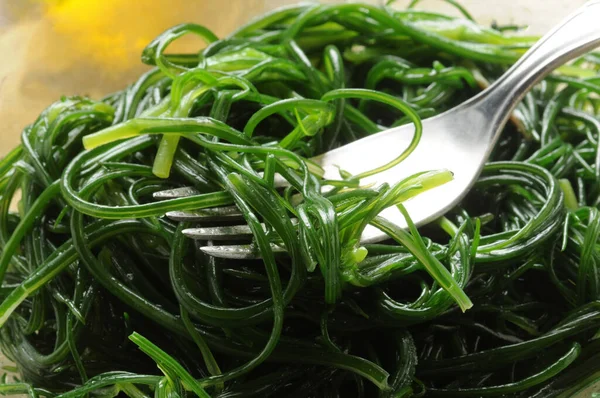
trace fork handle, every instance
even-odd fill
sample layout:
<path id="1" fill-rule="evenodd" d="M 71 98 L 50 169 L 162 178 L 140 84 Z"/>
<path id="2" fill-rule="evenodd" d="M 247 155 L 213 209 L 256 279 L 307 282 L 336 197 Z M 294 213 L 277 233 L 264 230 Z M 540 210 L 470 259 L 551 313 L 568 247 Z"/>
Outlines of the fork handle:
<path id="1" fill-rule="evenodd" d="M 493 114 L 497 116 L 493 121 L 495 129 L 490 129 L 495 132 L 490 147 L 494 144 L 499 135 L 511 112 L 533 86 L 557 68 L 569 61 L 588 52 L 600 45 L 600 0 L 594 0 L 586 3 L 545 35 L 518 60 L 511 68 L 486 90 L 474 99 L 486 114 Z"/>

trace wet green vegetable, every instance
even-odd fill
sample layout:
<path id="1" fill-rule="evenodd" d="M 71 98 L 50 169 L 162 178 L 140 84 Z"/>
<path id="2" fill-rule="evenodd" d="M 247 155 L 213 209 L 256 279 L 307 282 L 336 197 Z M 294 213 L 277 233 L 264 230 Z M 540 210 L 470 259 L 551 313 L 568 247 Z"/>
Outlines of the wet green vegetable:
<path id="1" fill-rule="evenodd" d="M 114 396 L 147 397 L 419 397 L 568 397 L 600 378 L 600 212 L 599 57 L 592 53 L 561 69 L 530 92 L 515 111 L 480 179 L 461 205 L 430 226 L 405 231 L 376 216 L 384 208 L 396 205 L 452 178 L 447 171 L 426 170 L 394 186 L 361 187 L 359 179 L 400 163 L 420 141 L 421 119 L 442 113 L 476 94 L 507 69 L 535 40 L 502 28 L 482 28 L 460 7 L 464 19 L 410 9 L 402 11 L 358 4 L 292 6 L 264 15 L 223 39 L 194 24 L 179 25 L 162 34 L 145 48 L 141 60 L 155 67 L 128 88 L 98 101 L 76 97 L 64 98 L 49 107 L 22 133 L 22 144 L 0 161 L 0 340 L 2 351 L 16 363 L 20 381 L 1 384 L 0 393 L 53 397 Z M 166 211 L 199 209 L 236 204 L 251 228 L 261 260 L 222 260 L 206 256 L 180 233 L 187 225 L 166 219 Z M 357 177 L 340 170 L 339 181 L 323 181 L 319 168 L 305 159 L 389 127 L 407 123 L 415 124 L 413 145 L 392 163 Z M 199 35 L 208 45 L 197 54 L 167 54 L 168 44 L 186 34 Z M 192 185 L 200 194 L 155 202 L 154 191 Z M 369 223 L 387 233 L 389 240 L 380 244 L 360 245 L 360 232 Z M 291 187 L 280 190 L 273 185 L 276 172 L 288 181 Z M 285 246 L 287 255 L 274 255 L 271 244 Z M 17 212 L 10 211 L 20 194 Z"/>

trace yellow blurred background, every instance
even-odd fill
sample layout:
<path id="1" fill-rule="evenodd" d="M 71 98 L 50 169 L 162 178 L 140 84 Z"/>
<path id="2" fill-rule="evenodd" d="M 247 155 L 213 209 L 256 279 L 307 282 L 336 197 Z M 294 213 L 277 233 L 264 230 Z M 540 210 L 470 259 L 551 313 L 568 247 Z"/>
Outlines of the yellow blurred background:
<path id="1" fill-rule="evenodd" d="M 32 122 L 43 109 L 62 95 L 88 95 L 96 99 L 123 88 L 148 68 L 140 62 L 140 52 L 147 43 L 166 28 L 181 22 L 194 22 L 206 25 L 221 37 L 254 16 L 282 4 L 296 2 L 293 0 L 0 0 L 0 147 L 0 157 L 18 143 L 20 133 L 24 126 Z M 486 25 L 495 19 L 502 23 L 532 24 L 534 33 L 542 33 L 562 18 L 565 14 L 584 2 L 583 0 L 461 0 L 477 19 Z M 176 50 L 197 50 L 204 45 L 199 40 L 185 39 L 176 43 Z M 452 11 L 439 0 L 425 0 L 423 6 L 442 11 Z M 399 0 L 396 6 L 405 7 L 409 0 Z"/>
<path id="2" fill-rule="evenodd" d="M 87 95 L 98 98 L 124 87 L 148 68 L 140 62 L 140 54 L 145 45 L 163 30 L 177 23 L 187 21 L 200 21 L 207 24 L 220 35 L 226 34 L 234 22 L 244 18 L 244 9 L 260 9 L 254 0 L 233 1 L 237 6 L 226 6 L 226 2 L 195 0 L 141 1 L 115 0 L 6 0 L 0 8 L 0 52 L 2 60 L 0 67 L 0 156 L 18 143 L 19 133 L 25 125 L 32 122 L 42 109 L 62 95 Z M 201 48 L 203 44 L 199 41 L 177 42 L 180 47 Z M 218 20 L 218 24 L 209 23 Z"/>

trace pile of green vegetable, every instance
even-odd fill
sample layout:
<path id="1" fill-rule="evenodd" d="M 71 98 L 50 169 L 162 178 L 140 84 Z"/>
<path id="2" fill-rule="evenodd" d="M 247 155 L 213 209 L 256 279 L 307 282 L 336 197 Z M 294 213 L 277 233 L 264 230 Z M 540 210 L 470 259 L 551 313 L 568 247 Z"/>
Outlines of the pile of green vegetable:
<path id="1" fill-rule="evenodd" d="M 476 185 L 462 203 L 443 218 L 421 229 L 405 231 L 376 216 L 384 207 L 397 206 L 426 187 L 447 182 L 448 172 L 431 170 L 395 185 L 361 186 L 360 179 L 341 170 L 339 181 L 322 180 L 319 167 L 305 159 L 385 129 L 439 114 L 473 96 L 501 74 L 536 40 L 517 33 L 518 27 L 479 27 L 460 6 L 461 18 L 426 12 L 356 4 L 292 6 L 264 15 L 221 40 L 201 25 L 185 24 L 169 29 L 146 47 L 141 60 L 155 67 L 126 89 L 99 100 L 67 96 L 49 107 L 22 134 L 22 144 L 0 161 L 0 344 L 21 375 L 16 381 L 3 380 L 0 393 L 52 397 L 116 396 L 143 397 L 436 397 L 567 397 L 600 378 L 600 121 L 600 56 L 590 53 L 543 81 L 519 104 Z M 204 209 L 234 204 L 242 211 L 261 259 L 227 260 L 207 256 L 180 232 L 190 225 L 165 218 L 166 211 Z M 197 54 L 167 54 L 168 44 L 186 34 L 198 35 L 209 44 Z M 387 233 L 390 239 L 380 244 L 360 245 L 360 233 L 369 222 Z M 199 195 L 156 201 L 154 191 L 192 185 Z M 289 182 L 288 189 L 274 187 L 275 173 Z M 286 248 L 287 254 L 273 254 L 273 244 Z"/>

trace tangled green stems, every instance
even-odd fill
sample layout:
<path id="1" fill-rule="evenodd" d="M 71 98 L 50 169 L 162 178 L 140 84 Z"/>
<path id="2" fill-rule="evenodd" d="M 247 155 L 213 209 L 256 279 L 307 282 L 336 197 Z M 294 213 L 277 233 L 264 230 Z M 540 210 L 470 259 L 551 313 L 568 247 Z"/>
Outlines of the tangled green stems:
<path id="1" fill-rule="evenodd" d="M 595 381 L 600 373 L 600 246 L 600 144 L 599 103 L 598 54 L 588 54 L 542 82 L 519 105 L 477 183 L 462 203 L 437 222 L 417 231 L 406 213 L 407 232 L 377 216 L 384 208 L 419 199 L 419 193 L 452 180 L 450 171 L 426 170 L 394 185 L 361 186 L 361 179 L 401 165 L 419 143 L 422 132 L 421 119 L 452 109 L 495 79 L 536 40 L 513 33 L 514 27 L 481 27 L 456 1 L 450 1 L 465 19 L 415 10 L 416 0 L 407 11 L 361 4 L 290 6 L 262 16 L 223 39 L 192 23 L 168 29 L 143 51 L 143 62 L 156 66 L 128 88 L 97 101 L 77 97 L 65 98 L 49 107 L 22 133 L 22 144 L 0 161 L 0 346 L 17 365 L 21 380 L 0 385 L 0 393 L 50 397 L 116 396 L 145 397 L 355 396 L 360 397 L 463 396 L 566 397 Z M 235 204 L 251 229 L 260 260 L 225 260 L 208 257 L 180 232 L 189 225 L 165 218 L 167 211 L 208 209 Z M 309 158 L 390 127 L 408 123 L 415 127 L 411 145 L 393 161 L 357 176 L 340 169 L 339 180 L 328 180 Z M 188 33 L 202 37 L 208 45 L 197 54 L 168 54 L 169 44 Z M 191 186 L 197 193 L 189 197 L 154 201 L 154 191 Z M 361 233 L 369 223 L 390 236 L 381 244 L 360 244 Z M 288 181 L 286 189 L 277 188 L 275 175 Z M 17 212 L 10 211 L 20 193 Z"/>

